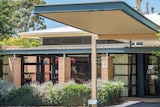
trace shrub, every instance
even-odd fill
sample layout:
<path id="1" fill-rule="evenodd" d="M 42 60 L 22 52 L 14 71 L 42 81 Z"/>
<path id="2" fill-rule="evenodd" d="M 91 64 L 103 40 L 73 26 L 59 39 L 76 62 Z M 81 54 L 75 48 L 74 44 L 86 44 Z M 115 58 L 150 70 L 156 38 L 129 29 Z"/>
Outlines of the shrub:
<path id="1" fill-rule="evenodd" d="M 53 86 L 53 83 L 51 82 L 46 82 L 41 84 L 37 83 L 31 83 L 30 85 L 32 89 L 33 93 L 33 96 L 38 99 L 40 99 L 45 105 L 47 103 L 46 98 L 45 98 L 48 92 L 48 88 L 50 85 Z"/>
<path id="2" fill-rule="evenodd" d="M 61 95 L 63 92 L 64 87 L 65 87 L 71 84 L 75 84 L 75 82 L 73 81 L 68 81 L 70 82 L 62 83 L 54 84 L 54 86 L 52 82 L 47 82 L 40 84 L 35 83 L 31 83 L 31 88 L 32 86 L 33 92 L 35 97 L 40 98 L 45 105 L 59 105 L 61 103 L 60 99 L 59 99 Z"/>
<path id="3" fill-rule="evenodd" d="M 0 95 L 1 97 L 0 98 L 9 94 L 9 93 L 12 89 L 16 89 L 15 85 L 11 83 L 4 80 L 0 80 Z"/>
<path id="4" fill-rule="evenodd" d="M 35 106 L 44 105 L 49 106 L 47 105 L 60 106 L 70 106 L 68 107 L 74 106 L 78 106 L 87 105 L 88 100 L 91 98 L 91 82 L 89 82 L 85 84 L 76 84 L 75 82 L 71 81 L 68 82 L 59 84 L 54 84 L 54 86 L 52 82 L 46 82 L 42 84 L 35 83 L 31 83 L 29 87 L 28 85 L 24 86 L 20 87 L 22 88 L 11 90 L 9 93 L 4 99 L 0 99 L 0 105 L 15 106 Z M 99 106 L 104 106 L 114 104 L 120 101 L 121 101 L 121 94 L 123 89 L 123 85 L 125 85 L 121 82 L 106 81 L 98 79 L 97 82 L 98 107 Z"/>
<path id="5" fill-rule="evenodd" d="M 121 101 L 121 95 L 124 87 L 124 83 L 123 83 L 119 81 L 115 82 L 111 81 L 110 82 L 106 82 L 106 88 L 103 90 L 99 91 L 98 96 L 98 101 L 99 105 L 103 106 L 106 105 L 104 106 L 118 103 Z"/>
<path id="6" fill-rule="evenodd" d="M 70 82 L 56 84 L 54 85 L 51 84 L 46 87 L 48 87 L 46 92 L 47 92 L 45 96 L 43 97 L 44 103 L 45 101 L 47 105 L 61 106 L 66 105 L 64 106 L 79 105 L 87 104 L 87 102 L 90 97 L 90 89 L 83 85 L 77 84 L 73 81 L 68 81 Z M 78 99 L 75 101 L 73 101 L 73 99 Z"/>
<path id="7" fill-rule="evenodd" d="M 6 95 L 7 96 L 11 90 L 16 89 L 15 85 L 11 83 L 4 80 L 0 80 L 0 104 L 1 106 Z"/>
<path id="8" fill-rule="evenodd" d="M 17 89 L 11 90 L 4 100 L 3 99 L 3 104 L 1 105 L 14 106 L 21 106 L 36 105 L 40 105 L 42 104 L 40 100 L 36 99 L 33 95 L 33 92 L 30 86 L 22 86 L 21 88 Z"/>
<path id="9" fill-rule="evenodd" d="M 84 85 L 82 84 L 72 84 L 67 86 L 63 89 L 63 92 L 60 97 L 61 105 L 66 106 L 70 106 L 68 107 L 73 106 L 79 106 L 86 105 L 88 101 L 89 98 L 90 100 L 91 90 Z"/>

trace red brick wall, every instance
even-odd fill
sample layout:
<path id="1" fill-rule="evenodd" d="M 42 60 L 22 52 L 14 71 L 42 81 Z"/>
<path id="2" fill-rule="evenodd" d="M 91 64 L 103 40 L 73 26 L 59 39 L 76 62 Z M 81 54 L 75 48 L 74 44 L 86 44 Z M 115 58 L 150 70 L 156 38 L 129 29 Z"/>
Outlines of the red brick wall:
<path id="1" fill-rule="evenodd" d="M 19 57 L 15 58 L 11 57 L 7 59 L 9 60 L 10 72 L 12 74 L 9 74 L 13 76 L 13 81 L 12 82 L 17 86 L 15 87 L 20 87 L 21 85 L 21 58 L 17 58 Z"/>
<path id="2" fill-rule="evenodd" d="M 59 57 L 58 60 L 58 83 L 63 83 L 70 80 L 71 78 L 71 62 L 69 57 Z"/>
<path id="3" fill-rule="evenodd" d="M 102 57 L 101 60 L 101 79 L 104 80 L 113 80 L 113 71 L 114 73 L 113 64 L 112 57 L 110 56 L 106 57 Z"/>

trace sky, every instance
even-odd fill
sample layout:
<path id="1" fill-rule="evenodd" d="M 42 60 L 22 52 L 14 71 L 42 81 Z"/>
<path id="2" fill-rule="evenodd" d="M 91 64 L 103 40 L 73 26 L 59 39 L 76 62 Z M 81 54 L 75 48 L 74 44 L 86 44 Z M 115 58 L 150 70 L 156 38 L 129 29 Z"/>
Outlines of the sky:
<path id="1" fill-rule="evenodd" d="M 111 1 L 118 1 L 118 0 L 45 0 L 46 2 L 46 4 L 60 4 L 75 3 L 90 2 L 96 2 Z M 160 12 L 160 0 L 142 0 L 142 2 L 141 7 L 143 12 L 146 12 L 146 5 L 147 1 L 149 3 L 148 6 L 150 12 L 152 6 L 153 8 L 154 6 L 154 12 L 156 13 Z M 66 26 L 64 25 L 51 20 L 47 19 L 45 19 L 45 21 L 48 29 L 49 28 L 57 27 Z M 123 1 L 130 5 L 131 7 L 135 8 L 136 4 L 135 0 L 120 0 L 119 1 Z"/>

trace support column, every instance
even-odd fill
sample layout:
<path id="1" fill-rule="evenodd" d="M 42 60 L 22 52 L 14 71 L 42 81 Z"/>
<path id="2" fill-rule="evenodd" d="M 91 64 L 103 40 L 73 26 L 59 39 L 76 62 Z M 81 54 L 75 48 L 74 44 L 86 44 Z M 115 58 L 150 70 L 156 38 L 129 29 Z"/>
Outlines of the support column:
<path id="1" fill-rule="evenodd" d="M 56 69 L 57 71 L 57 66 L 55 62 L 56 58 L 56 56 L 54 54 L 51 58 L 52 66 L 51 64 L 51 68 L 52 72 L 51 70 L 52 74 L 51 72 L 52 76 L 52 80 L 53 84 L 57 82 L 57 74 Z"/>
<path id="2" fill-rule="evenodd" d="M 139 97 L 143 97 L 144 95 L 144 59 L 143 61 L 144 57 L 143 59 L 143 54 L 137 54 L 137 82 L 138 80 L 137 86 L 138 90 L 137 88 L 138 94 Z"/>
<path id="3" fill-rule="evenodd" d="M 2 73 L 3 69 L 2 66 L 3 62 L 1 58 L 0 61 L 0 81 L 3 77 L 3 71 Z"/>
<path id="4" fill-rule="evenodd" d="M 45 70 L 44 66 L 44 62 L 45 56 L 42 55 L 40 61 L 41 59 L 40 63 L 41 61 L 41 68 L 40 79 L 40 83 L 43 83 L 45 81 L 44 78 L 44 71 L 45 73 L 44 69 Z"/>
<path id="5" fill-rule="evenodd" d="M 71 78 L 71 62 L 70 57 L 59 57 L 58 60 L 58 83 L 63 83 L 69 81 Z"/>
<path id="6" fill-rule="evenodd" d="M 9 60 L 9 66 L 11 74 L 13 77 L 13 83 L 14 83 L 16 87 L 21 87 L 21 58 L 16 57 L 18 58 L 11 57 L 7 59 Z"/>
<path id="7" fill-rule="evenodd" d="M 104 80 L 108 80 L 106 81 L 113 80 L 113 74 L 114 76 L 113 71 L 113 63 L 112 59 L 114 59 L 110 56 L 106 56 L 108 57 L 101 57 L 101 79 Z"/>
<path id="8" fill-rule="evenodd" d="M 96 40 L 98 39 L 98 35 L 92 35 L 92 39 L 91 37 L 92 41 L 92 51 L 91 56 L 92 54 L 91 59 L 92 57 L 91 62 L 92 60 L 91 67 L 91 74 L 92 88 L 92 100 L 97 100 L 97 70 L 96 72 L 97 68 L 97 54 L 96 49 L 97 45 L 96 44 Z M 93 104 L 93 107 L 97 106 Z"/>

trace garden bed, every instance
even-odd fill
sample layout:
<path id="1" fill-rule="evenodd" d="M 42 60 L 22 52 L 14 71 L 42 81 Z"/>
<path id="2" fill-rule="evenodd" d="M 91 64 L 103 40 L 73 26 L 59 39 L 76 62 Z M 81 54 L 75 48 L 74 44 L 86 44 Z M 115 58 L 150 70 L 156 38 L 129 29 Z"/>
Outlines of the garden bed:
<path id="1" fill-rule="evenodd" d="M 85 84 L 76 84 L 75 82 L 71 81 L 63 84 L 59 84 L 53 85 L 52 82 L 48 82 L 41 84 L 33 83 L 29 85 L 22 86 L 22 87 L 17 89 L 15 88 L 12 89 L 7 91 L 6 94 L 2 94 L 1 98 L 0 99 L 0 105 L 3 106 L 8 106 L 22 107 L 20 106 L 36 107 L 38 106 L 43 107 L 47 106 L 47 107 L 51 106 L 52 107 L 71 107 L 71 106 L 75 107 L 79 106 L 80 107 L 84 107 L 88 105 L 88 101 L 91 97 L 91 83 L 89 82 Z M 104 106 L 116 104 L 121 102 L 121 94 L 124 87 L 122 86 L 125 85 L 121 82 L 115 82 L 111 81 L 109 82 L 101 80 L 98 80 L 97 83 L 97 94 L 98 106 Z M 1 93 L 3 90 L 0 91 Z"/>

